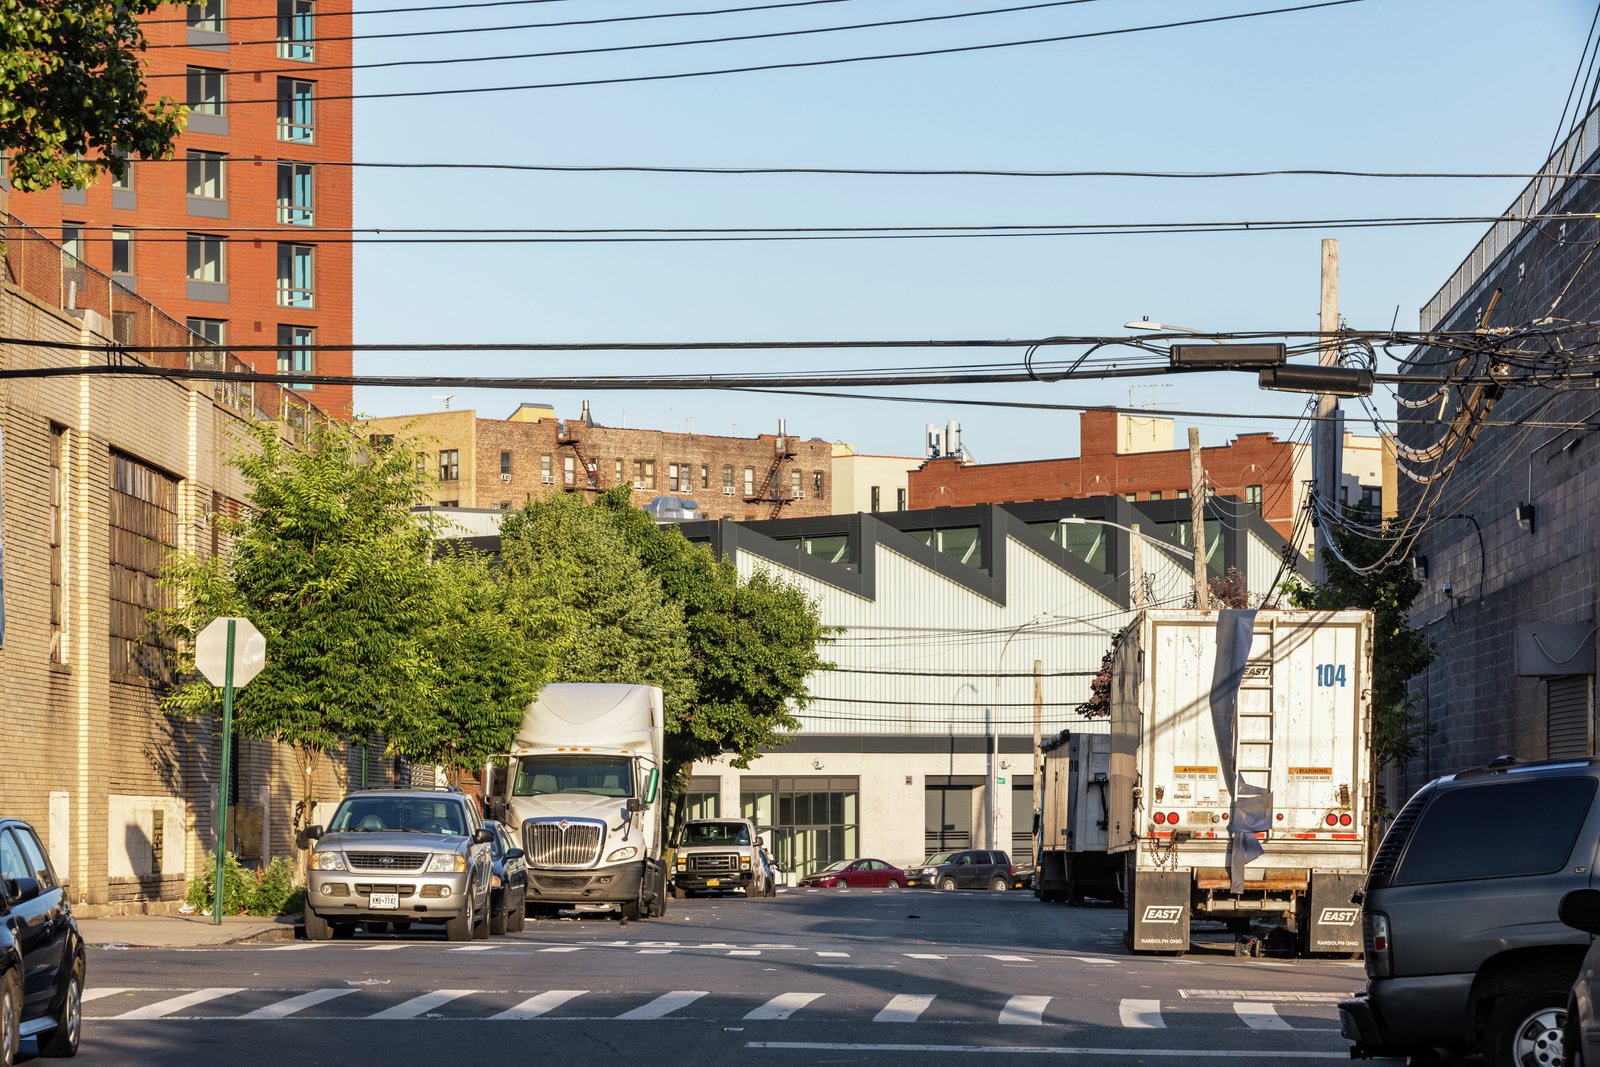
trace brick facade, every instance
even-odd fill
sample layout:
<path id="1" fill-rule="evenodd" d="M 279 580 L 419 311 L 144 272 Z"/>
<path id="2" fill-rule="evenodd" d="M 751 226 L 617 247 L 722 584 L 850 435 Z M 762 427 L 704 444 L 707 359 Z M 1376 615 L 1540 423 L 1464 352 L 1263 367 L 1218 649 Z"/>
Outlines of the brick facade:
<path id="1" fill-rule="evenodd" d="M 111 228 L 132 230 L 131 273 L 115 277 L 180 321 L 196 318 L 225 321 L 225 344 L 277 346 L 279 324 L 311 328 L 316 344 L 349 344 L 352 339 L 352 245 L 344 241 L 319 242 L 306 228 L 346 230 L 351 226 L 351 167 L 314 164 L 352 159 L 352 113 L 351 94 L 351 10 L 318 2 L 309 25 L 317 38 L 303 78 L 294 72 L 298 61 L 281 58 L 276 44 L 277 0 L 228 0 L 220 33 L 198 33 L 184 24 L 185 7 L 162 7 L 146 23 L 150 95 L 185 102 L 188 67 L 240 72 L 287 69 L 290 73 L 225 75 L 224 133 L 213 116 L 194 115 L 171 161 L 132 161 L 131 189 L 113 189 L 109 177 L 83 192 L 55 190 L 11 194 L 9 212 L 57 242 L 67 221 L 85 227 L 82 261 L 106 274 L 112 274 Z M 276 99 L 280 76 L 313 83 L 313 143 L 280 141 Z M 278 242 L 313 246 L 313 308 L 279 306 Z M 278 161 L 313 163 L 313 213 L 306 227 L 279 223 Z M 187 238 L 190 233 L 225 236 L 225 289 L 211 289 L 199 300 L 188 283 Z M 192 150 L 223 154 L 223 197 L 190 198 L 187 153 Z M 306 393 L 320 409 L 344 420 L 351 415 L 352 387 L 336 384 Z M 310 355 L 314 373 L 350 375 L 353 361 L 349 352 L 318 352 Z M 278 351 L 273 348 L 238 354 L 260 370 L 278 370 Z M 147 341 L 136 332 L 128 343 Z"/>
<path id="2" fill-rule="evenodd" d="M 911 509 L 1117 495 L 1135 501 L 1178 499 L 1189 494 L 1190 460 L 1188 450 L 1129 451 L 1119 443 L 1119 413 L 1112 409 L 1097 409 L 1080 414 L 1080 457 L 991 464 L 968 464 L 957 458 L 930 459 L 908 476 Z M 1295 446 L 1268 433 L 1241 434 L 1226 446 L 1201 449 L 1202 465 L 1211 490 L 1220 495 L 1248 499 L 1258 492 L 1263 517 L 1283 538 L 1291 540 L 1299 499 Z"/>
<path id="3" fill-rule="evenodd" d="M 832 446 L 828 442 L 767 434 L 746 438 L 603 426 L 577 419 L 536 418 L 484 419 L 469 411 L 448 411 L 420 415 L 386 417 L 362 422 L 365 432 L 398 435 L 427 455 L 430 472 L 440 474 L 439 452 L 455 452 L 459 458 L 456 480 L 439 482 L 433 489 L 433 503 L 492 509 L 517 508 L 540 496 L 561 491 L 600 492 L 622 483 L 634 484 L 634 500 L 642 506 L 658 495 L 692 497 L 707 518 L 760 519 L 825 515 L 832 511 Z"/>

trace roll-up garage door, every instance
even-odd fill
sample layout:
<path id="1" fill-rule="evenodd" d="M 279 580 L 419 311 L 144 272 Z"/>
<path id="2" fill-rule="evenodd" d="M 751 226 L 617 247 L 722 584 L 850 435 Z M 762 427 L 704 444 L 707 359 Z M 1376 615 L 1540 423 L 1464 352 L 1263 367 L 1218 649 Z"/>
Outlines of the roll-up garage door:
<path id="1" fill-rule="evenodd" d="M 1591 699 L 1592 677 L 1587 675 L 1548 678 L 1547 717 L 1548 756 L 1553 758 L 1591 755 Z"/>

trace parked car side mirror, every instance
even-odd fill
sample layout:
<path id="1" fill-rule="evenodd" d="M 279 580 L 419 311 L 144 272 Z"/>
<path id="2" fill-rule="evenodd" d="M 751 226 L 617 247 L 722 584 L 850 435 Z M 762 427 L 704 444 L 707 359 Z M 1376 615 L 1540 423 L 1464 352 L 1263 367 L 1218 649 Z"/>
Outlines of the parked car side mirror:
<path id="1" fill-rule="evenodd" d="M 323 836 L 324 832 L 323 825 L 315 824 L 298 831 L 295 839 L 298 848 L 305 849 L 311 847 L 311 843 Z"/>
<path id="2" fill-rule="evenodd" d="M 472 835 L 471 840 L 473 845 L 484 844 L 490 844 L 493 840 L 493 831 L 486 827 L 479 827 Z"/>
<path id="3" fill-rule="evenodd" d="M 1563 923 L 1576 929 L 1592 934 L 1600 934 L 1600 890 L 1590 889 L 1578 889 L 1569 892 L 1562 898 L 1558 906 L 1558 916 Z"/>
<path id="4" fill-rule="evenodd" d="M 14 879 L 7 879 L 4 883 L 4 891 L 8 903 L 12 905 L 20 904 L 37 898 L 41 891 L 40 885 L 37 879 L 29 877 L 21 877 Z"/>
<path id="5" fill-rule="evenodd" d="M 513 848 L 504 853 L 503 861 L 512 861 L 524 858 L 526 852 L 520 848 Z"/>

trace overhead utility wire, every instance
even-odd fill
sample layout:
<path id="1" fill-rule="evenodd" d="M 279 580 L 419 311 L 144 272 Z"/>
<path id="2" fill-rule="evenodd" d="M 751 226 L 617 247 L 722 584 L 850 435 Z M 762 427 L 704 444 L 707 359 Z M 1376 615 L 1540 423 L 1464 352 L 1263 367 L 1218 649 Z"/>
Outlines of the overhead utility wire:
<path id="1" fill-rule="evenodd" d="M 305 14 L 315 18 L 360 15 L 364 17 L 372 15 L 391 14 L 436 14 L 440 9 L 436 2 L 420 6 L 367 9 L 355 11 L 347 4 L 336 8 L 326 3 Z M 451 10 L 521 6 L 561 2 L 570 0 L 476 0 L 468 3 L 450 3 Z M 280 16 L 275 13 L 252 15 L 223 15 L 219 21 L 226 23 L 277 20 Z M 189 23 L 189 15 L 172 18 L 147 18 L 139 20 L 142 25 L 185 24 Z M 826 0 L 813 0 L 820 3 Z"/>
<path id="2" fill-rule="evenodd" d="M 1319 0 L 1319 2 L 1264 10 L 1138 26 L 1028 39 L 877 54 L 721 68 L 696 71 L 497 86 L 404 90 L 320 96 L 319 101 L 366 100 L 455 96 L 658 82 L 781 70 L 787 70 L 968 53 L 1092 39 L 1220 23 L 1362 3 L 1366 0 Z M 250 98 L 230 100 L 229 106 L 248 104 L 278 104 L 277 96 L 270 98 Z"/>

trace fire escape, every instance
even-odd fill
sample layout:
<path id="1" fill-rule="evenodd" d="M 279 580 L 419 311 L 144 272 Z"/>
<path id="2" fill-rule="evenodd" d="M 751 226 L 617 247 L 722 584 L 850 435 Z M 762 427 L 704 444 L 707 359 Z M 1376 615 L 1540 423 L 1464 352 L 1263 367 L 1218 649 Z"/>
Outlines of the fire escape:
<path id="1" fill-rule="evenodd" d="M 776 437 L 773 459 L 755 494 L 744 498 L 746 503 L 770 505 L 770 511 L 766 518 L 781 518 L 784 505 L 797 498 L 785 487 L 782 476 L 785 464 L 793 461 L 797 455 L 793 447 L 793 439 L 787 435 L 784 421 L 780 420 L 779 431 Z"/>
<path id="2" fill-rule="evenodd" d="M 599 492 L 598 468 L 597 463 L 586 455 L 583 449 L 582 437 L 571 432 L 566 422 L 559 423 L 560 429 L 557 439 L 557 448 L 571 448 L 578 469 L 573 485 L 563 485 L 563 489 L 570 492 L 580 490 L 591 492 Z M 586 399 L 583 403 L 580 421 L 583 426 L 592 428 L 593 424 L 588 402 Z"/>

